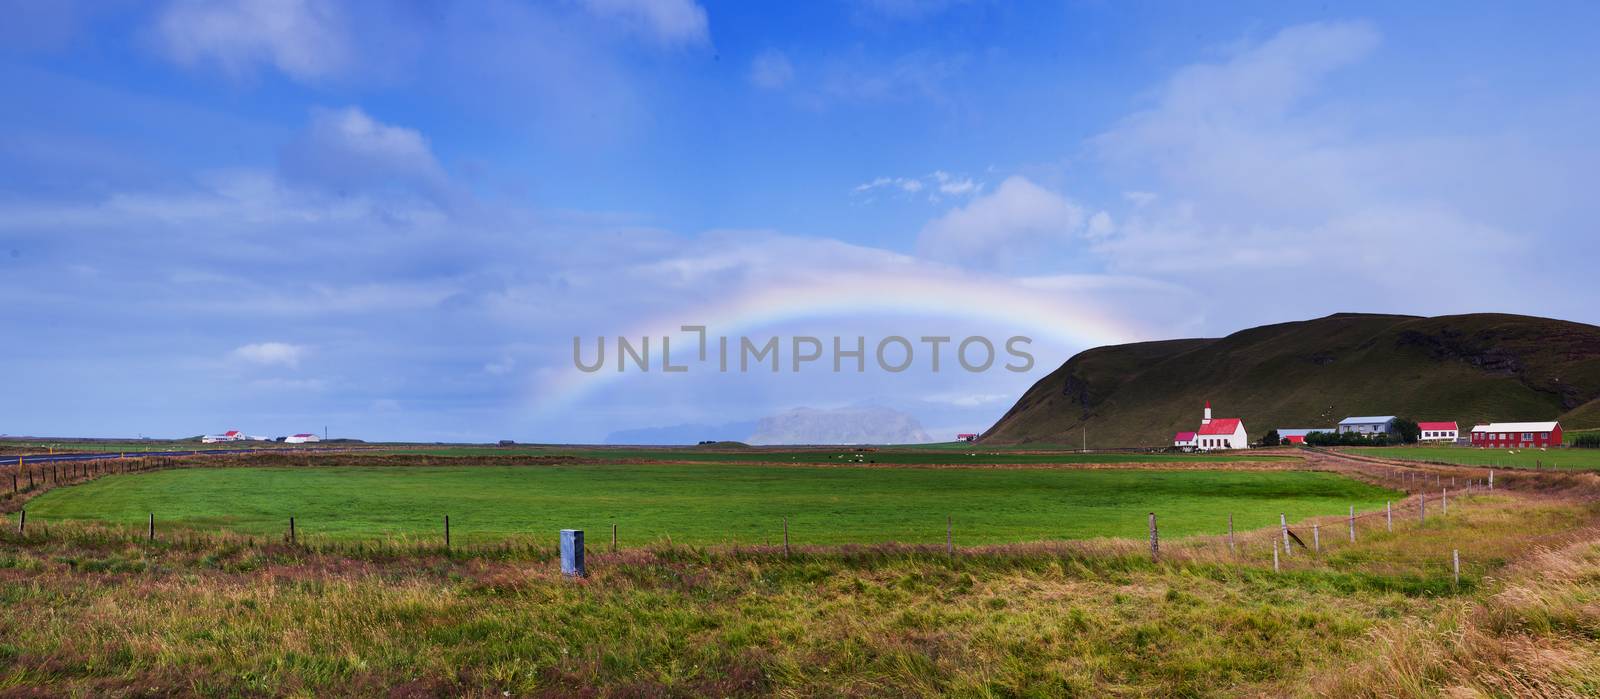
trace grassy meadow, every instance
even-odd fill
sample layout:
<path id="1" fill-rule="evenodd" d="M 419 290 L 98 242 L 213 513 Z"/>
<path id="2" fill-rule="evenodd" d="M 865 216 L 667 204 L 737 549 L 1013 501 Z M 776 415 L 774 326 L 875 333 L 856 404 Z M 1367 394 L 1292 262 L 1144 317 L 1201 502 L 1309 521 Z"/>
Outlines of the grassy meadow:
<path id="1" fill-rule="evenodd" d="M 1591 470 L 1600 469 L 1600 449 L 1563 448 L 1542 450 L 1536 449 L 1481 449 L 1468 447 L 1407 446 L 1403 447 L 1364 447 L 1347 449 L 1352 454 L 1404 460 L 1430 461 L 1475 466 Z"/>
<path id="2" fill-rule="evenodd" d="M 46 493 L 27 504 L 31 521 L 91 520 L 141 527 L 153 511 L 160 526 L 278 536 L 294 515 L 300 535 L 344 540 L 441 536 L 443 515 L 451 516 L 453 541 L 469 544 L 522 535 L 551 536 L 560 528 L 585 528 L 593 548 L 608 542 L 611 524 L 617 524 L 625 547 L 666 540 L 689 544 L 779 542 L 785 517 L 795 544 L 944 543 L 949 515 L 957 545 L 1144 535 L 1149 511 L 1158 513 L 1160 529 L 1174 536 L 1225 532 L 1229 513 L 1240 529 L 1269 526 L 1284 512 L 1292 519 L 1378 508 L 1399 494 L 1331 473 L 1298 471 L 1232 471 L 1125 469 L 780 467 L 725 465 L 576 465 L 280 468 L 194 468 L 112 476 Z"/>
<path id="3" fill-rule="evenodd" d="M 524 559 L 345 553 L 233 539 L 166 537 L 150 543 L 126 531 L 64 522 L 23 538 L 0 526 L 0 694 L 97 696 L 334 695 L 449 696 L 1319 696 L 1337 697 L 1586 696 L 1600 689 L 1600 609 L 1600 546 L 1574 535 L 1596 524 L 1593 506 L 1501 496 L 1468 496 L 1424 525 L 1398 516 L 1393 534 L 1377 519 L 1365 519 L 1354 544 L 1337 535 L 1339 518 L 1325 520 L 1322 552 L 1299 551 L 1272 570 L 1273 529 L 1241 534 L 1236 556 L 1217 537 L 1163 541 L 1163 561 L 1152 564 L 1142 541 L 1100 541 L 968 550 L 947 558 L 940 547 L 799 550 L 791 559 L 772 549 L 700 549 L 662 545 L 591 557 L 589 579 L 562 580 L 547 552 Z M 1463 557 L 1460 584 L 1450 574 L 1451 551 Z"/>
<path id="4" fill-rule="evenodd" d="M 395 446 L 382 448 L 385 453 L 405 455 L 461 457 L 488 456 L 562 456 L 611 461 L 638 460 L 678 462 L 830 464 L 863 463 L 894 465 L 980 465 L 1111 464 L 1273 462 L 1287 459 L 1281 455 L 1223 454 L 1181 454 L 1126 452 L 1079 452 L 1059 449 L 998 447 L 959 444 L 954 446 L 878 447 L 859 449 L 844 448 L 746 447 L 718 448 L 679 447 L 555 447 Z"/>

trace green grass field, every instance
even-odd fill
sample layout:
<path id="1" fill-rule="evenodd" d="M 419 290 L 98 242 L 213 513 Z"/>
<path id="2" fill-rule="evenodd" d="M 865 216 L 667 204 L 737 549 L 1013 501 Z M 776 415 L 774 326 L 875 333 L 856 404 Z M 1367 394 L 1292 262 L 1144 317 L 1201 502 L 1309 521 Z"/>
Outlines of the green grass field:
<path id="1" fill-rule="evenodd" d="M 1600 450 L 1567 448 L 1546 450 L 1530 449 L 1507 450 L 1503 449 L 1480 449 L 1468 447 L 1443 447 L 1420 446 L 1416 447 L 1375 447 L 1346 449 L 1349 453 L 1404 460 L 1433 461 L 1466 465 L 1532 468 L 1600 469 Z"/>
<path id="2" fill-rule="evenodd" d="M 1144 536 L 1147 512 L 1156 512 L 1165 536 L 1224 532 L 1231 512 L 1240 530 L 1273 525 L 1282 511 L 1293 519 L 1380 507 L 1393 493 L 1332 474 L 1316 472 L 795 467 L 582 465 L 551 467 L 359 467 L 186 469 L 104 478 L 88 484 L 54 490 L 29 503 L 30 521 L 97 519 L 137 527 L 154 511 L 159 525 L 277 535 L 294 515 L 301 535 L 346 539 L 439 536 L 443 514 L 450 514 L 455 542 L 481 542 L 516 535 L 554 536 L 559 528 L 585 528 L 594 546 L 608 539 L 610 525 L 617 522 L 625 546 L 655 543 L 668 536 L 676 543 L 759 543 L 779 541 L 786 516 L 794 543 L 944 542 L 946 514 L 953 518 L 957 545 L 1101 537 Z"/>
<path id="3" fill-rule="evenodd" d="M 656 461 L 738 462 L 835 464 L 854 462 L 906 465 L 1023 464 L 1211 463 L 1285 460 L 1282 456 L 1236 454 L 1164 454 L 1109 452 L 1035 451 L 966 445 L 954 447 L 899 447 L 862 449 L 836 448 L 757 447 L 727 449 L 608 447 L 483 447 L 461 446 L 421 447 L 400 446 L 383 449 L 384 453 L 437 456 L 566 456 L 610 460 L 638 459 Z"/>

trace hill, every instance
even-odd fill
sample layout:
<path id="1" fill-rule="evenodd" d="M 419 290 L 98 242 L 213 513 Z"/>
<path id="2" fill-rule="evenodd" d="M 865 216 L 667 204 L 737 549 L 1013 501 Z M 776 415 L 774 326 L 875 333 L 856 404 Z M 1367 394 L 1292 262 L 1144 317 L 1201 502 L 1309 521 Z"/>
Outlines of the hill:
<path id="1" fill-rule="evenodd" d="M 1184 339 L 1101 347 L 1081 352 L 1031 387 L 981 439 L 990 443 L 1079 443 L 1086 428 L 1090 447 L 1167 446 L 1173 432 L 1195 429 L 1205 400 L 1213 402 L 1216 417 L 1241 417 L 1254 440 L 1276 427 L 1329 427 L 1346 416 L 1395 414 L 1423 420 L 1457 420 L 1466 429 L 1475 422 L 1562 419 L 1568 428 L 1600 428 L 1600 326 L 1502 313 L 1434 317 L 1341 313 L 1318 319 L 1250 328 L 1222 338 Z"/>

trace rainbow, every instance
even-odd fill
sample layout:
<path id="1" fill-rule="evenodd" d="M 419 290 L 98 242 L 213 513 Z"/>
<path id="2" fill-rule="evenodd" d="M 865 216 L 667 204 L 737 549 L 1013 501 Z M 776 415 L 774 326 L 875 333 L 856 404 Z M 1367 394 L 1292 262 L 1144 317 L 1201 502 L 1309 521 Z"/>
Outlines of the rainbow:
<path id="1" fill-rule="evenodd" d="M 936 277 L 920 274 L 873 273 L 869 274 L 824 274 L 805 284 L 780 284 L 767 286 L 719 303 L 674 312 L 670 317 L 655 317 L 619 335 L 630 338 L 672 336 L 675 340 L 686 335 L 679 328 L 686 324 L 704 325 L 713 347 L 717 336 L 732 337 L 760 327 L 798 319 L 890 314 L 973 319 L 1015 328 L 1015 333 L 1079 348 L 1136 341 L 1149 336 L 1134 324 L 1061 297 L 1067 292 L 1035 289 L 1009 280 L 984 279 L 954 275 Z M 618 372 L 611 361 L 600 372 L 584 373 L 573 367 L 567 354 L 565 364 L 534 391 L 533 404 L 538 413 L 565 407 L 594 390 L 638 371 Z M 874 338 L 868 338 L 869 356 Z"/>

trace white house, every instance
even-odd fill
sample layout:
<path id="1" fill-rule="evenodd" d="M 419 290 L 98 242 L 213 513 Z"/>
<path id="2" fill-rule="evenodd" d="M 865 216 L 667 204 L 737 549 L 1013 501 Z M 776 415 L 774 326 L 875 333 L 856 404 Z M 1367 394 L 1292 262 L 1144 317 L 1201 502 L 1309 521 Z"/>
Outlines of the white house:
<path id="1" fill-rule="evenodd" d="M 1180 449 L 1185 452 L 1192 451 L 1197 447 L 1197 433 L 1192 431 L 1176 433 L 1173 440 L 1173 446 Z"/>
<path id="2" fill-rule="evenodd" d="M 238 430 L 230 430 L 221 435 L 207 435 L 202 437 L 202 443 L 214 443 L 244 441 L 248 438 Z"/>
<path id="3" fill-rule="evenodd" d="M 321 440 L 317 435 L 309 433 L 302 433 L 289 436 L 283 441 L 293 444 L 318 442 Z"/>
<path id="4" fill-rule="evenodd" d="M 1204 451 L 1227 449 L 1248 449 L 1249 445 L 1247 434 L 1241 418 L 1212 418 L 1212 410 L 1208 400 L 1205 406 L 1201 424 L 1195 436 L 1197 450 Z"/>
<path id="5" fill-rule="evenodd" d="M 1458 424 L 1453 421 L 1448 422 L 1418 422 L 1420 432 L 1419 441 L 1432 442 L 1448 442 L 1452 443 L 1458 440 L 1459 435 Z"/>

